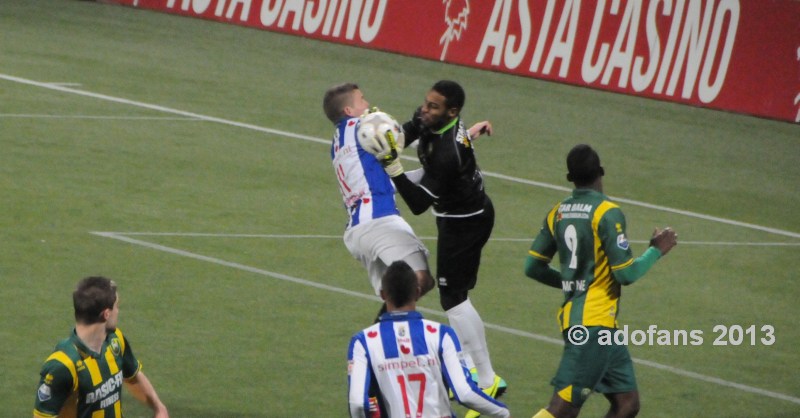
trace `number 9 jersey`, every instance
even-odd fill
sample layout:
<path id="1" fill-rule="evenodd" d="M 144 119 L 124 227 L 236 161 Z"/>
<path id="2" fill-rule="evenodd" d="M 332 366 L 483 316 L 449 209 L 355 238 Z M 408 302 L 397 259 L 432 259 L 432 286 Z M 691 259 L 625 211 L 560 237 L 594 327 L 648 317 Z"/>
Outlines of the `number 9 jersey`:
<path id="1" fill-rule="evenodd" d="M 590 189 L 576 189 L 570 197 L 556 205 L 548 214 L 538 235 L 532 244 L 529 252 L 531 256 L 549 263 L 557 251 L 559 255 L 560 269 L 565 300 L 558 314 L 561 327 L 565 330 L 574 325 L 616 327 L 621 284 L 612 277 L 614 271 L 630 266 L 634 260 L 625 231 L 626 225 L 624 215 L 618 206 L 610 201 L 604 194 Z"/>

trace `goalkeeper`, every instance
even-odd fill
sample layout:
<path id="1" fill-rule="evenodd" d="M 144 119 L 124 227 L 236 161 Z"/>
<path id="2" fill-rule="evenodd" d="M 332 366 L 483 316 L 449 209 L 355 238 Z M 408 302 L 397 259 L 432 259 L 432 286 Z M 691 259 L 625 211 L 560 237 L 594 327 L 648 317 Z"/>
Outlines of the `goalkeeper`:
<path id="1" fill-rule="evenodd" d="M 351 83 L 344 83 L 329 88 L 324 95 L 323 110 L 336 129 L 331 142 L 331 158 L 345 208 L 348 216 L 343 239 L 348 251 L 367 269 L 370 280 L 376 295 L 380 295 L 381 279 L 390 263 L 403 259 L 415 271 L 422 294 L 426 293 L 435 286 L 427 262 L 428 250 L 415 234 L 411 227 L 399 214 L 396 204 L 394 187 L 377 158 L 366 151 L 359 143 L 357 136 L 360 125 L 358 117 L 368 111 L 369 105 L 358 85 Z M 385 312 L 385 303 L 377 317 Z"/>
<path id="2" fill-rule="evenodd" d="M 417 153 L 423 170 L 405 174 L 398 158 L 388 158 L 384 163 L 386 172 L 391 176 L 395 186 L 413 213 L 418 215 L 432 208 L 438 231 L 436 274 L 440 297 L 440 303 L 463 345 L 464 350 L 474 363 L 478 384 L 488 395 L 497 398 L 506 390 L 506 382 L 495 373 L 491 362 L 482 319 L 467 295 L 476 285 L 482 249 L 491 235 L 495 217 L 493 205 L 485 190 L 481 172 L 477 164 L 472 142 L 479 134 L 492 134 L 492 126 L 488 121 L 480 122 L 467 129 L 459 115 L 465 103 L 465 92 L 457 82 L 442 80 L 433 85 L 426 95 L 422 106 L 417 109 L 411 120 L 403 125 L 406 144 L 418 141 Z M 480 415 L 475 411 L 469 411 L 466 416 L 473 417 Z"/>

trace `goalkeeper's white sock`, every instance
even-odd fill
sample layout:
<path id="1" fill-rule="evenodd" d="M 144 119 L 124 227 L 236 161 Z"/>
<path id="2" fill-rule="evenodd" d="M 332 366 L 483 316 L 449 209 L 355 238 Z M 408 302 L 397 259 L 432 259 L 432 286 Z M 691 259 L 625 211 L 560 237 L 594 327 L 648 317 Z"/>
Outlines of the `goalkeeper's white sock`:
<path id="1" fill-rule="evenodd" d="M 479 380 L 478 385 L 482 388 L 486 388 L 492 386 L 494 382 L 495 374 L 490 360 L 488 348 L 485 337 L 485 326 L 477 311 L 471 303 L 472 302 L 468 299 L 446 312 L 450 323 L 458 336 L 464 351 L 473 361 L 477 370 Z"/>

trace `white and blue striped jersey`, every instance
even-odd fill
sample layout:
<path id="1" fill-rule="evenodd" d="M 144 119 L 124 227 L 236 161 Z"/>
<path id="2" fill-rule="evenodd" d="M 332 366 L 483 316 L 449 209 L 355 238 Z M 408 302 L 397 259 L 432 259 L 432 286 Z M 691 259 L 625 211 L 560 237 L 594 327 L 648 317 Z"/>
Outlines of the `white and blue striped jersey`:
<path id="1" fill-rule="evenodd" d="M 351 417 L 366 417 L 369 411 L 369 397 L 368 390 L 374 378 L 377 382 L 384 401 L 383 415 L 392 418 L 402 417 L 431 418 L 455 417 L 450 404 L 448 389 L 452 389 L 455 399 L 463 405 L 490 417 L 509 417 L 510 413 L 504 404 L 493 399 L 482 392 L 471 379 L 463 360 L 460 344 L 454 330 L 449 326 L 425 319 L 416 311 L 383 313 L 379 322 L 354 335 L 350 343 L 348 354 L 349 409 Z"/>
<path id="2" fill-rule="evenodd" d="M 358 142 L 356 133 L 360 123 L 358 118 L 343 118 L 337 125 L 331 145 L 331 158 L 342 196 L 344 205 L 348 212 L 348 228 L 364 223 L 370 220 L 390 215 L 399 215 L 394 195 L 395 190 L 390 178 L 385 172 L 379 161 L 360 146 Z"/>

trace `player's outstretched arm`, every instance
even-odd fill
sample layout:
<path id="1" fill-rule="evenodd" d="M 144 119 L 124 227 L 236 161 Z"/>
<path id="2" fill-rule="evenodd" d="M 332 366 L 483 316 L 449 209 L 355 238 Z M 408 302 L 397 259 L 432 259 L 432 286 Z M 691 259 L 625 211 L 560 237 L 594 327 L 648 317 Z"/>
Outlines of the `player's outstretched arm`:
<path id="1" fill-rule="evenodd" d="M 398 192 L 406 203 L 414 215 L 419 215 L 425 212 L 433 204 L 435 197 L 427 192 L 428 191 L 419 185 L 412 182 L 406 175 L 401 173 L 402 174 L 391 178 Z"/>
<path id="2" fill-rule="evenodd" d="M 483 121 L 476 123 L 469 128 L 468 131 L 472 140 L 476 139 L 483 134 L 491 136 L 493 132 L 493 128 L 491 122 L 487 121 Z"/>
<path id="3" fill-rule="evenodd" d="M 152 384 L 147 377 L 141 370 L 135 376 L 125 381 L 127 388 L 136 399 L 148 406 L 154 411 L 154 418 L 169 418 L 169 414 L 166 407 L 159 398 Z"/>

